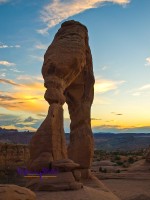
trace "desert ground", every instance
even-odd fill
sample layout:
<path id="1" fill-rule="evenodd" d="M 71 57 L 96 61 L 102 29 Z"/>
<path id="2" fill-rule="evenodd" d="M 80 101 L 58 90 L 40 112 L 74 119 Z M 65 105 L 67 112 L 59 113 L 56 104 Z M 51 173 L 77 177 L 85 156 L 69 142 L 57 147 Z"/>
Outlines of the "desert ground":
<path id="1" fill-rule="evenodd" d="M 150 200 L 150 173 L 149 176 L 149 180 L 142 180 L 118 179 L 111 179 L 103 180 L 102 182 L 117 196 L 122 200 L 135 199 L 133 198 L 137 197 L 137 200 Z"/>
<path id="2" fill-rule="evenodd" d="M 117 196 L 122 200 L 150 200 L 150 167 L 149 163 L 146 163 L 145 160 L 139 160 L 130 166 L 127 171 L 120 173 L 109 173 L 103 174 L 101 177 L 101 173 L 97 174 L 97 177 L 99 177 L 99 179 L 104 179 L 102 180 L 101 180 L 104 184 L 107 187 Z"/>

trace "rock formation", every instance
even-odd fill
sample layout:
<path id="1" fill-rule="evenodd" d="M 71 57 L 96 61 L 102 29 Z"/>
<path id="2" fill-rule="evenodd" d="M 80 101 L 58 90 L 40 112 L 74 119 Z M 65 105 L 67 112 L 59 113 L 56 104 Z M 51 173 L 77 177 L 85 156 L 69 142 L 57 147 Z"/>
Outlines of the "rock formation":
<path id="1" fill-rule="evenodd" d="M 43 177 L 40 181 L 36 178 L 33 178 L 26 186 L 32 190 L 35 191 L 54 191 L 73 190 L 77 190 L 83 188 L 83 184 L 76 181 L 75 177 L 73 176 L 72 172 L 62 172 L 64 173 L 59 173 L 56 177 L 47 179 Z"/>
<path id="2" fill-rule="evenodd" d="M 150 163 L 150 149 L 149 147 L 148 153 L 146 155 L 146 162 Z"/>
<path id="3" fill-rule="evenodd" d="M 0 184 L 0 200 L 36 200 L 36 196 L 35 193 L 30 190 L 26 188 L 15 185 Z"/>
<path id="4" fill-rule="evenodd" d="M 41 125 L 32 139 L 30 143 L 30 161 L 28 167 L 31 170 L 40 170 L 45 167 L 48 167 L 49 163 L 58 160 L 63 160 L 69 158 L 80 165 L 80 168 L 89 169 L 91 164 L 93 155 L 93 137 L 91 129 L 90 115 L 90 111 L 94 93 L 94 79 L 91 53 L 88 42 L 88 32 L 86 27 L 80 23 L 75 21 L 68 21 L 63 23 L 55 36 L 53 41 L 47 50 L 44 57 L 44 61 L 42 69 L 42 73 L 45 83 L 46 91 L 44 96 L 46 100 L 50 105 L 47 117 Z M 63 110 L 62 105 L 66 102 L 68 106 L 71 122 L 70 129 L 71 127 L 70 139 L 70 143 L 68 147 L 68 154 L 64 136 L 63 121 Z"/>
<path id="5" fill-rule="evenodd" d="M 28 145 L 14 144 L 0 143 L 0 170 L 15 170 L 20 166 L 26 166 L 27 163 L 29 159 L 30 155 L 30 154 L 29 150 Z"/>

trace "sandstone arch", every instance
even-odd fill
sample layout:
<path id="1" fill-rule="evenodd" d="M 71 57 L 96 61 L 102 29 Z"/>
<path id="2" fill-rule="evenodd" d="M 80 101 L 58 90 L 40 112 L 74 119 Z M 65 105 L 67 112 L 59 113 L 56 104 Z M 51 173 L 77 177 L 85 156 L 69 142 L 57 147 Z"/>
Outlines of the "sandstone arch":
<path id="1" fill-rule="evenodd" d="M 75 162 L 80 164 L 81 168 L 89 168 L 92 160 L 93 152 L 93 137 L 91 129 L 90 111 L 93 100 L 94 92 L 94 81 L 92 58 L 90 48 L 88 42 L 88 32 L 86 27 L 80 23 L 75 21 L 68 21 L 63 23 L 54 38 L 52 43 L 47 50 L 44 57 L 44 61 L 42 69 L 42 73 L 45 83 L 46 90 L 45 95 L 45 99 L 50 105 L 47 117 L 41 125 L 32 139 L 30 145 L 30 155 L 31 155 L 28 167 L 30 169 L 39 170 L 43 167 L 47 167 L 49 162 L 69 158 Z M 67 154 L 66 142 L 65 142 L 63 126 L 63 109 L 62 107 L 65 102 L 67 103 L 71 120 L 71 125 L 70 142 Z"/>

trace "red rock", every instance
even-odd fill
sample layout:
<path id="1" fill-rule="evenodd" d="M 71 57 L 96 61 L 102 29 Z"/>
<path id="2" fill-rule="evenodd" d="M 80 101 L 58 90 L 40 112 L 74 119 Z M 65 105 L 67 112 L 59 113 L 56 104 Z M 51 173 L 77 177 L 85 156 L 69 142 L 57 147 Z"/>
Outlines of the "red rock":
<path id="1" fill-rule="evenodd" d="M 72 173 L 70 172 L 62 172 L 64 173 L 59 173 L 55 176 L 57 177 L 45 178 L 43 177 L 41 180 L 37 178 L 32 179 L 26 186 L 31 189 L 35 191 L 54 191 L 71 190 L 77 190 L 82 188 L 84 184 L 76 182 L 74 177 Z"/>
<path id="2" fill-rule="evenodd" d="M 94 147 L 93 140 L 93 136 L 91 128 L 90 112 L 94 94 L 94 80 L 92 58 L 90 48 L 88 42 L 88 32 L 86 27 L 80 23 L 75 21 L 67 21 L 61 25 L 61 27 L 56 34 L 53 41 L 47 50 L 44 56 L 44 62 L 42 68 L 42 73 L 45 83 L 46 91 L 44 96 L 46 100 L 50 105 L 48 115 L 32 139 L 30 145 L 30 153 L 31 155 L 28 167 L 30 169 L 39 169 L 48 165 L 48 163 L 52 161 L 65 159 L 67 158 L 66 145 L 64 137 L 63 122 L 63 110 L 62 106 L 65 102 L 67 103 L 71 120 L 71 124 L 70 143 L 68 147 L 68 157 L 76 163 L 80 164 L 81 168 L 90 168 L 92 160 Z"/>
<path id="3" fill-rule="evenodd" d="M 80 167 L 80 165 L 76 163 L 75 163 L 71 160 L 69 159 L 65 159 L 67 160 L 63 160 L 53 161 L 52 163 L 52 167 L 58 169 L 58 170 L 68 172 L 66 171 L 71 171 Z"/>
<path id="4" fill-rule="evenodd" d="M 31 200 L 36 200 L 36 197 L 35 193 L 30 190 L 26 188 L 15 185 L 1 184 L 0 185 L 0 200 L 28 200 L 26 199 Z"/>

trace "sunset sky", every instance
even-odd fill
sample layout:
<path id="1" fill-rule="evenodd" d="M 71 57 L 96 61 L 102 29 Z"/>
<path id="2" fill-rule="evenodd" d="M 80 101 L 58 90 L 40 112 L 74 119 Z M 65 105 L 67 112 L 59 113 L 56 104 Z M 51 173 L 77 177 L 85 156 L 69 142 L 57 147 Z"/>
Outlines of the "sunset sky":
<path id="1" fill-rule="evenodd" d="M 43 56 L 47 48 L 52 41 L 55 34 L 63 21 L 73 19 L 79 21 L 88 27 L 89 35 L 89 41 L 92 53 L 94 72 L 96 81 L 95 86 L 95 96 L 91 112 L 92 126 L 93 132 L 111 132 L 120 133 L 129 132 L 146 133 L 150 132 L 150 0 L 41 0 L 0 0 L 0 126 L 6 128 L 16 128 L 19 130 L 36 130 L 44 119 L 47 113 L 48 108 L 48 104 L 43 98 L 45 90 L 41 73 L 41 69 L 43 61 Z M 66 104 L 64 107 L 64 122 L 65 131 L 69 132 L 69 116 Z"/>

